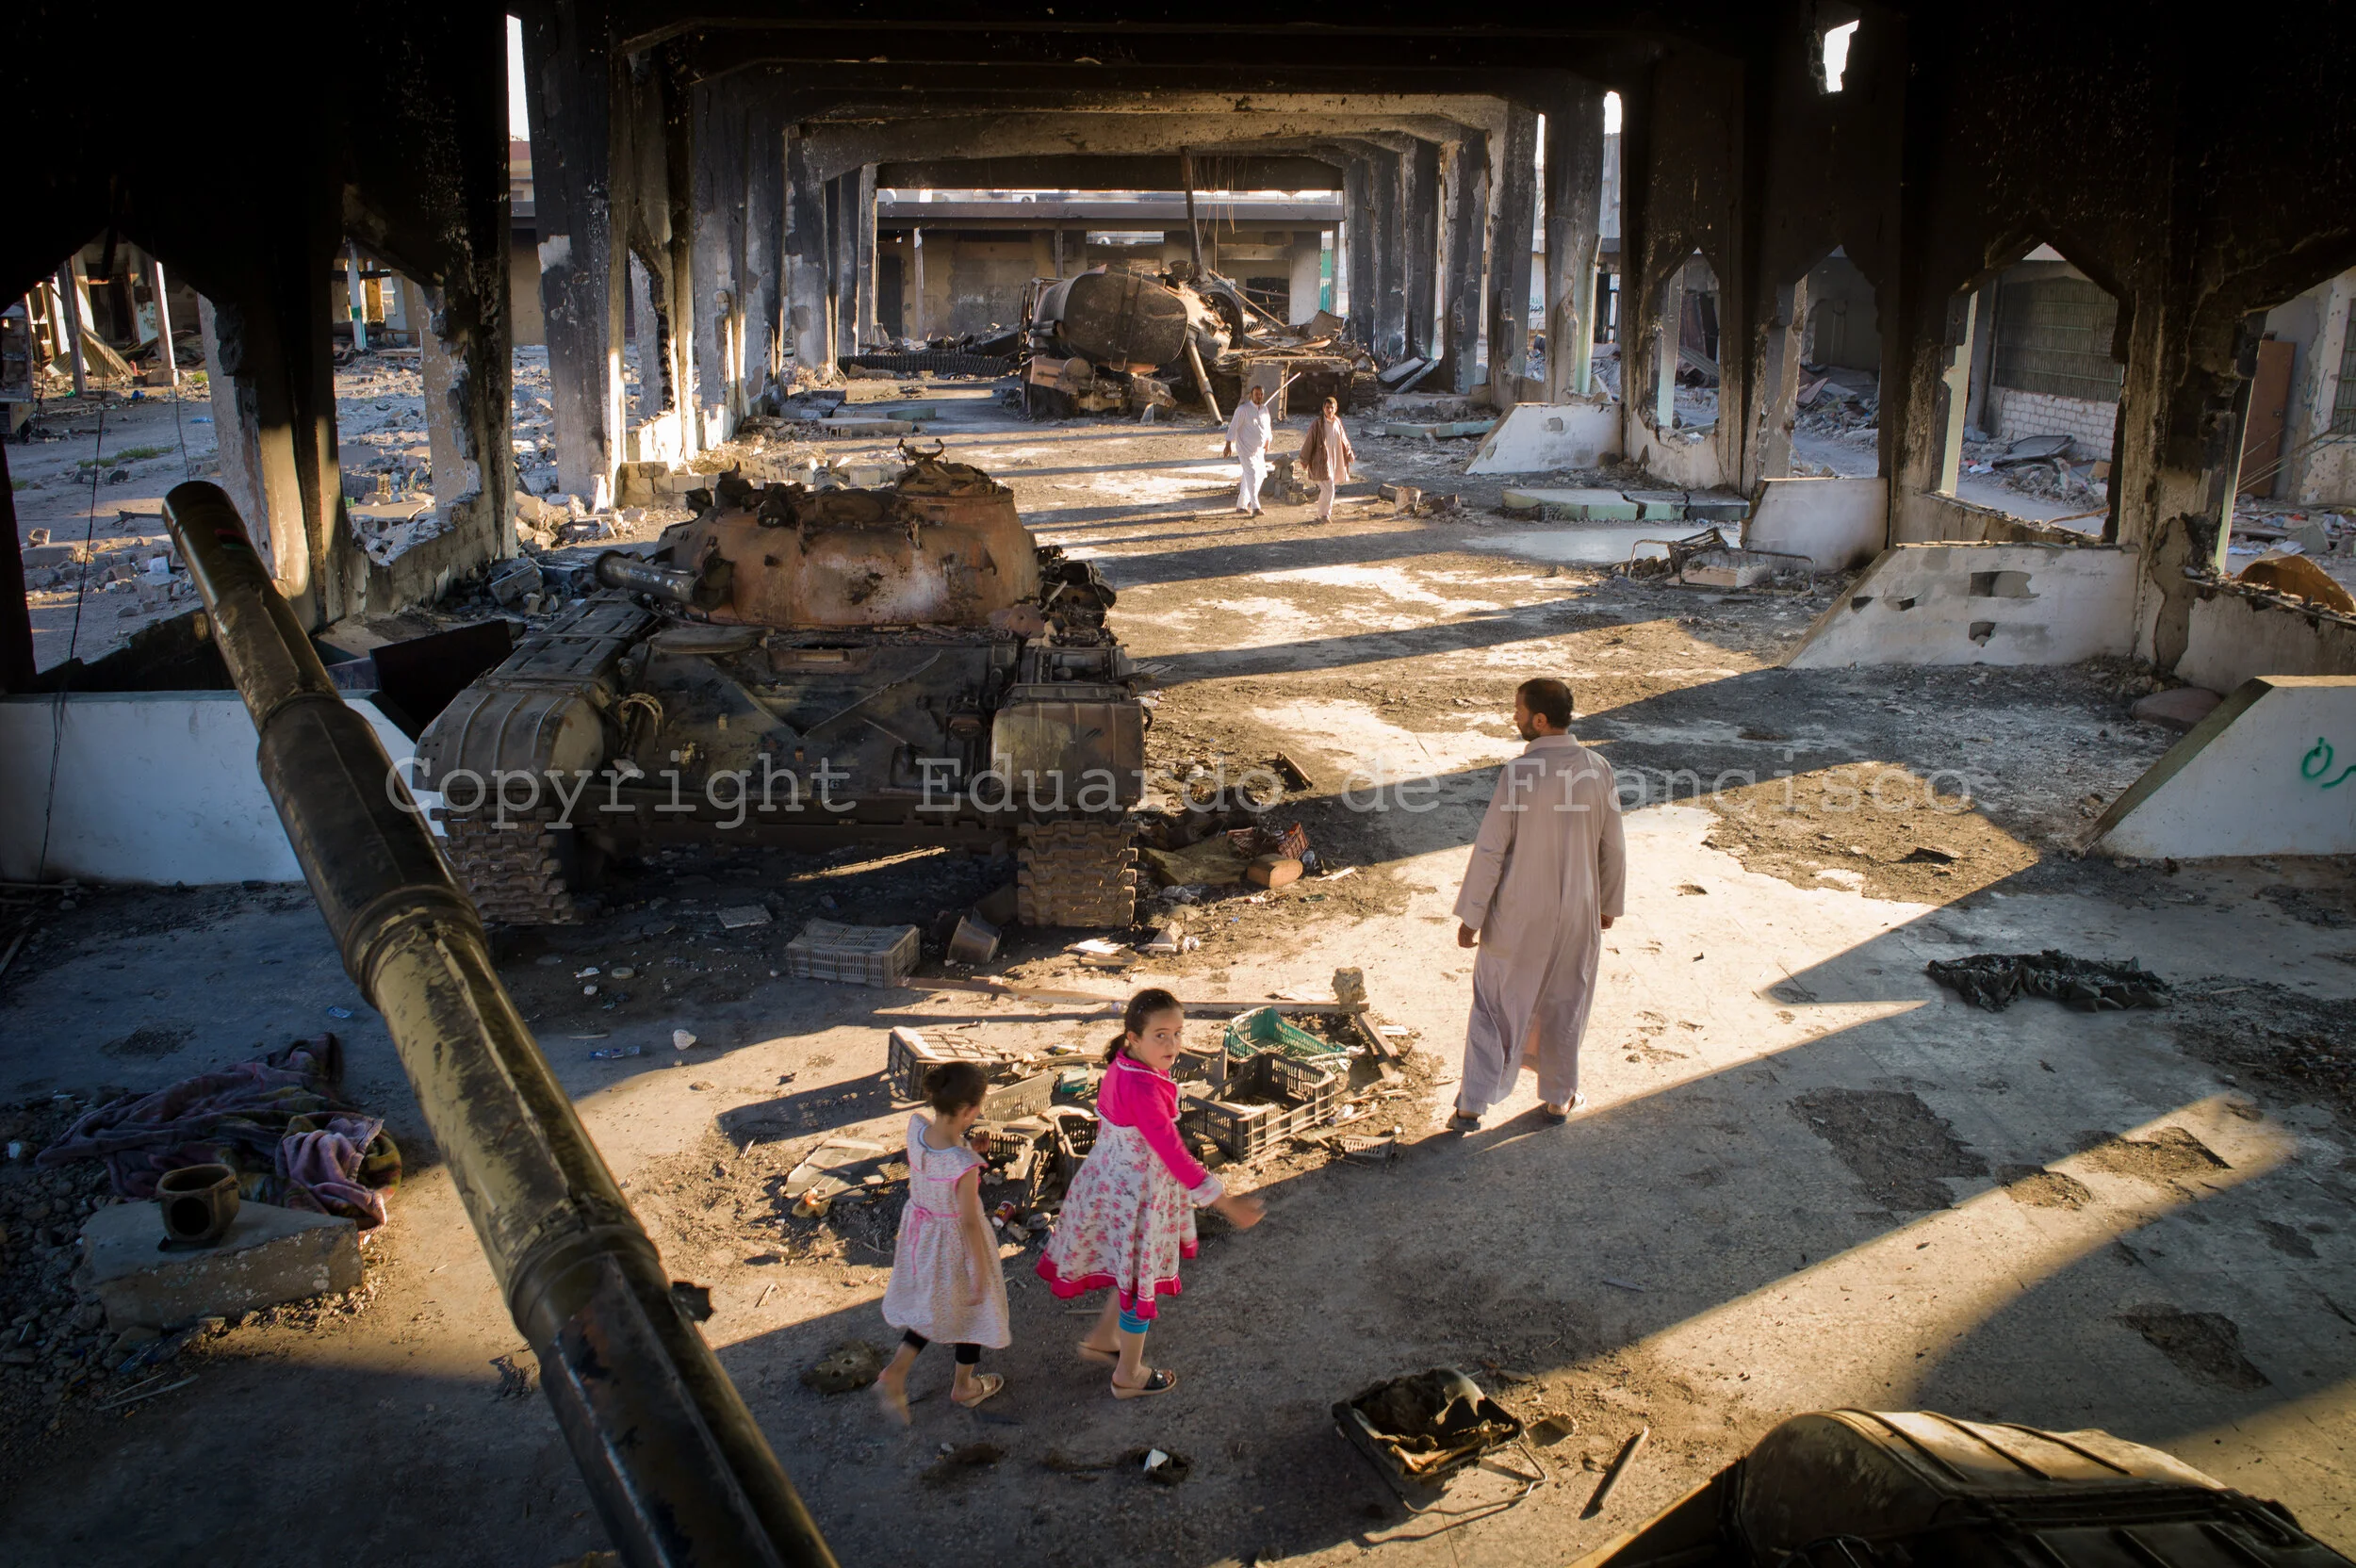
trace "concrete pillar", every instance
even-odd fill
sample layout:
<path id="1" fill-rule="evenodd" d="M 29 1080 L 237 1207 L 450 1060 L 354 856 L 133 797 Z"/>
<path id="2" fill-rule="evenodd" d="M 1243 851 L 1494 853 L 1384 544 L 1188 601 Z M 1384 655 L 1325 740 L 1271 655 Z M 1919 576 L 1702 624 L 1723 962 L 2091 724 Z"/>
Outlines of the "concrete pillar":
<path id="1" fill-rule="evenodd" d="M 1321 307 L 1323 247 L 1321 233 L 1314 231 L 1303 231 L 1293 234 L 1290 254 L 1288 322 L 1295 325 L 1304 323 L 1314 318 Z"/>
<path id="2" fill-rule="evenodd" d="M 1536 223 L 1536 112 L 1521 105 L 1508 105 L 1504 130 L 1486 139 L 1491 195 L 1487 242 L 1488 367 L 1493 402 L 1502 409 L 1517 400 L 1527 360 L 1531 237 Z"/>
<path id="3" fill-rule="evenodd" d="M 1808 308 L 1807 282 L 1804 278 L 1777 291 L 1773 315 L 1765 324 L 1761 380 L 1754 401 L 1758 411 L 1745 480 L 1789 477 L 1798 380 Z"/>
<path id="4" fill-rule="evenodd" d="M 1344 168 L 1344 243 L 1347 248 L 1348 322 L 1351 340 L 1370 348 L 1375 340 L 1378 313 L 1376 204 L 1378 200 L 1376 172 L 1369 157 L 1354 157 Z"/>
<path id="5" fill-rule="evenodd" d="M 695 325 L 695 383 L 690 409 L 701 447 L 726 441 L 745 411 L 746 247 L 749 212 L 748 106 L 730 79 L 692 89 L 695 116 L 692 188 L 692 312 Z"/>
<path id="6" fill-rule="evenodd" d="M 1437 283 L 1440 259 L 1440 148 L 1437 143 L 1418 139 L 1400 154 L 1406 334 L 1406 351 L 1429 357 L 1440 352 Z"/>
<path id="7" fill-rule="evenodd" d="M 876 165 L 867 163 L 859 171 L 854 187 L 853 222 L 857 288 L 853 333 L 848 345 L 853 353 L 878 338 L 876 290 Z"/>
<path id="8" fill-rule="evenodd" d="M 785 251 L 785 128 L 776 106 L 761 94 L 747 112 L 747 172 L 744 295 L 745 372 L 751 395 L 756 395 L 779 373 L 783 359 Z"/>
<path id="9" fill-rule="evenodd" d="M 834 343 L 831 356 L 847 351 L 855 341 L 856 279 L 856 248 L 853 228 L 856 174 L 844 174 L 826 182 L 826 210 L 828 238 L 827 268 L 828 319 L 832 327 Z"/>
<path id="10" fill-rule="evenodd" d="M 160 261 L 150 258 L 147 267 L 148 281 L 155 303 L 157 330 L 158 365 L 166 376 L 165 385 L 177 387 L 179 379 L 164 269 Z"/>
<path id="11" fill-rule="evenodd" d="M 909 267 L 905 285 L 904 308 L 908 335 L 922 342 L 927 339 L 929 328 L 925 299 L 925 253 L 922 230 L 912 228 L 909 235 Z"/>
<path id="12" fill-rule="evenodd" d="M 1679 268 L 1661 287 L 1660 305 L 1652 319 L 1650 363 L 1653 374 L 1653 384 L 1647 389 L 1652 399 L 1654 428 L 1664 433 L 1676 429 L 1675 391 L 1679 362 L 1682 315 L 1686 289 L 1684 266 Z M 1563 384 L 1554 376 L 1554 368 L 1559 362 L 1552 332 L 1557 318 L 1549 303 L 1549 370 L 1550 397 L 1558 400 L 1564 393 L 1556 389 Z"/>
<path id="13" fill-rule="evenodd" d="M 1409 336 L 1405 252 L 1407 247 L 1401 203 L 1401 155 L 1385 150 L 1373 154 L 1371 189 L 1373 213 L 1373 273 L 1376 298 L 1373 351 L 1380 362 L 1395 362 L 1408 355 Z"/>
<path id="14" fill-rule="evenodd" d="M 828 299 L 829 245 L 827 233 L 826 183 L 820 175 L 809 137 L 798 127 L 788 133 L 786 165 L 787 217 L 786 246 L 789 262 L 788 314 L 794 363 L 804 370 L 823 377 L 834 363 Z"/>
<path id="15" fill-rule="evenodd" d="M 1940 494 L 1955 495 L 1959 482 L 1962 438 L 1969 400 L 1969 383 L 1977 318 L 1977 292 L 1956 296 L 1951 301 L 1944 365 L 1940 372 L 1942 397 L 1937 438 L 1939 443 L 1936 489 Z"/>
<path id="16" fill-rule="evenodd" d="M 1603 89 L 1574 78 L 1548 109 L 1546 133 L 1546 333 L 1549 401 L 1587 394 L 1591 388 L 1595 270 L 1600 234 L 1603 144 Z M 1667 341 L 1674 363 L 1675 335 Z"/>
<path id="17" fill-rule="evenodd" d="M 1468 394 L 1481 383 L 1480 341 L 1483 280 L 1483 252 L 1489 194 L 1483 143 L 1469 137 L 1447 145 L 1445 166 L 1448 189 L 1448 236 L 1446 274 L 1442 282 L 1445 334 L 1443 345 L 1454 391 Z"/>
<path id="18" fill-rule="evenodd" d="M 14 489 L 8 471 L 5 441 L 0 441 L 0 693 L 23 693 L 30 687 L 36 674 L 36 655 L 29 604 L 26 596 L 18 521 L 13 501 Z"/>
<path id="19" fill-rule="evenodd" d="M 524 12 L 526 95 L 532 148 L 540 288 L 548 359 L 559 488 L 598 510 L 610 505 L 623 420 L 619 353 L 625 266 L 614 210 L 627 203 L 633 181 L 614 158 L 614 98 L 606 7 L 597 0 L 559 0 Z"/>

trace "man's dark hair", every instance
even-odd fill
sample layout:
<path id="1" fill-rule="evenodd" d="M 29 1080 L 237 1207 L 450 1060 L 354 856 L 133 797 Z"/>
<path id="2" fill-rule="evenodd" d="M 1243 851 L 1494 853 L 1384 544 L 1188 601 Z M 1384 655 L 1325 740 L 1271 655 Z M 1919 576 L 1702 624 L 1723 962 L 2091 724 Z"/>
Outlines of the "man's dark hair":
<path id="1" fill-rule="evenodd" d="M 1523 682 L 1516 692 L 1517 699 L 1534 717 L 1544 717 L 1554 729 L 1567 730 L 1574 710 L 1572 694 L 1567 682 L 1550 678 L 1539 678 Z"/>

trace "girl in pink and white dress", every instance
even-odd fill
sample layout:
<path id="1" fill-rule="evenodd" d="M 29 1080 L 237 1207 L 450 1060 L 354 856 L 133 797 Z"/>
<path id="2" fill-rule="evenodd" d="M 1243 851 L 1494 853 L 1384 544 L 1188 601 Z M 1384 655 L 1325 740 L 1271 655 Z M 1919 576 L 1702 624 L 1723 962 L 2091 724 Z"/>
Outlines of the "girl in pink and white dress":
<path id="1" fill-rule="evenodd" d="M 908 1422 L 907 1379 L 920 1354 L 931 1340 L 946 1340 L 957 1347 L 953 1401 L 965 1409 L 979 1405 L 1006 1386 L 1001 1375 L 978 1372 L 980 1350 L 1010 1345 L 1007 1297 L 994 1235 L 981 1205 L 978 1177 L 986 1162 L 968 1144 L 989 1086 L 982 1070 L 973 1062 L 952 1062 L 931 1069 L 923 1083 L 932 1117 L 912 1116 L 906 1134 L 910 1193 L 903 1212 L 892 1274 L 881 1307 L 888 1324 L 904 1331 L 902 1346 L 876 1380 L 877 1398 L 897 1421 Z"/>
<path id="2" fill-rule="evenodd" d="M 1113 1364 L 1110 1392 L 1121 1400 L 1160 1394 L 1175 1385 L 1174 1373 L 1147 1367 L 1143 1352 L 1159 1295 L 1180 1292 L 1179 1263 L 1197 1254 L 1194 1207 L 1214 1207 L 1237 1230 L 1249 1229 L 1262 1218 L 1265 1206 L 1256 1198 L 1227 1196 L 1220 1182 L 1188 1153 L 1177 1131 L 1178 1090 L 1170 1072 L 1183 1046 L 1184 1013 L 1169 991 L 1153 988 L 1137 993 L 1127 1005 L 1122 1035 L 1109 1046 L 1098 1100 L 1099 1125 L 1093 1148 L 1072 1184 L 1053 1239 L 1037 1271 L 1063 1299 L 1101 1288 L 1112 1290 L 1098 1322 L 1077 1348 L 1082 1357 Z"/>

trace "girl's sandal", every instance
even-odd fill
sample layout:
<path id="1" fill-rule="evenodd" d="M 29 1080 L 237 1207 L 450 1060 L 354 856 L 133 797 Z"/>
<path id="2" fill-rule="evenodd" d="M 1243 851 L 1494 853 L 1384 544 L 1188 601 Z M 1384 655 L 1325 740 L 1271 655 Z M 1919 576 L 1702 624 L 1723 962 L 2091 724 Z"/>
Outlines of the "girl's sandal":
<path id="1" fill-rule="evenodd" d="M 1076 1352 L 1083 1359 L 1109 1364 L 1118 1364 L 1118 1351 L 1102 1348 L 1084 1341 L 1077 1343 Z"/>
<path id="2" fill-rule="evenodd" d="M 1177 1380 L 1174 1373 L 1162 1369 L 1149 1370 L 1145 1381 L 1133 1387 L 1124 1387 L 1116 1380 L 1111 1385 L 1112 1396 L 1123 1400 L 1161 1395 L 1173 1388 Z"/>
<path id="3" fill-rule="evenodd" d="M 1002 1391 L 1006 1384 L 1003 1376 L 993 1373 L 977 1374 L 974 1380 L 979 1386 L 979 1392 L 969 1398 L 952 1393 L 952 1402 L 963 1409 L 972 1410 Z"/>

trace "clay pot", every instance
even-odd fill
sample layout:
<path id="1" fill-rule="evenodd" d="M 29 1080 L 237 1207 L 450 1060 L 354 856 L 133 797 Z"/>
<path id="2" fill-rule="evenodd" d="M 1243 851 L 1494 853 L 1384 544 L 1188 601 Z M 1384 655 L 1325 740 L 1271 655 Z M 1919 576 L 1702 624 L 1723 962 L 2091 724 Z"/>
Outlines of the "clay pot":
<path id="1" fill-rule="evenodd" d="M 157 1182 L 157 1200 L 168 1240 L 184 1245 L 211 1246 L 219 1243 L 228 1231 L 238 1211 L 240 1196 L 236 1173 L 225 1164 L 211 1163 L 178 1168 L 164 1174 Z"/>

